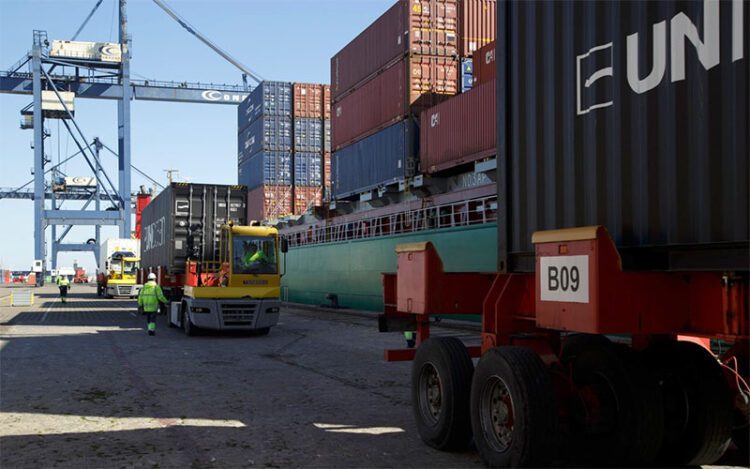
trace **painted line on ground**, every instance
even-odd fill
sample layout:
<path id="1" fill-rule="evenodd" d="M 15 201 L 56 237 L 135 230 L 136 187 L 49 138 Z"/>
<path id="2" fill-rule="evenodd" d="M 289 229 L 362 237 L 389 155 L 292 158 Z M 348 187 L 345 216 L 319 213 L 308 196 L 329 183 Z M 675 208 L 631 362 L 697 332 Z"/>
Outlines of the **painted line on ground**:
<path id="1" fill-rule="evenodd" d="M 42 317 L 40 321 L 40 322 L 44 322 L 46 319 L 52 307 L 57 301 L 57 297 L 55 297 L 55 298 L 51 304 L 49 306 Z"/>

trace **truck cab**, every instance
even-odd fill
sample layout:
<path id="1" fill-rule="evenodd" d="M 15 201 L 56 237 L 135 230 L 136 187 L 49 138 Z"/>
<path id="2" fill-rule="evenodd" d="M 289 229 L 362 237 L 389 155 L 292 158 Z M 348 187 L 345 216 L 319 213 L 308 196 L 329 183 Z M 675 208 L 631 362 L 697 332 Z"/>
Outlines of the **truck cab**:
<path id="1" fill-rule="evenodd" d="M 170 324 L 182 327 L 189 336 L 198 328 L 220 330 L 253 330 L 260 334 L 267 334 L 278 321 L 281 303 L 280 298 L 280 253 L 286 252 L 286 243 L 280 242 L 277 228 L 258 226 L 234 226 L 230 224 L 221 226 L 217 255 L 216 259 L 202 261 L 187 259 L 185 282 L 181 303 L 173 303 L 170 312 Z"/>
<path id="2" fill-rule="evenodd" d="M 119 251 L 112 254 L 111 258 L 107 261 L 106 272 L 102 279 L 98 279 L 98 286 L 97 290 L 98 294 L 111 298 L 116 296 L 137 297 L 142 286 L 136 282 L 136 275 L 140 265 L 140 258 L 130 251 Z"/>

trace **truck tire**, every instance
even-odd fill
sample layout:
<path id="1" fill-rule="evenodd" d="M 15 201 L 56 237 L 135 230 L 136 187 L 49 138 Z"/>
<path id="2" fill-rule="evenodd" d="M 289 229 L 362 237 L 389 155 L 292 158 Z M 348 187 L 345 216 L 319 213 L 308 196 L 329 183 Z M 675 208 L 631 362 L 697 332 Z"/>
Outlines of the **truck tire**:
<path id="1" fill-rule="evenodd" d="M 537 467 L 550 465 L 556 457 L 558 430 L 558 411 L 555 392 L 549 371 L 537 354 L 529 349 L 521 347 L 499 347 L 487 351 L 480 360 L 475 370 L 471 388 L 470 411 L 474 440 L 482 461 L 489 467 Z"/>
<path id="2" fill-rule="evenodd" d="M 651 347 L 645 353 L 653 367 L 660 390 L 663 394 L 666 428 L 664 441 L 660 455 L 660 462 L 671 465 L 703 465 L 712 464 L 723 455 L 730 443 L 732 435 L 732 420 L 733 404 L 729 387 L 719 363 L 711 353 L 699 345 L 689 342 L 672 342 Z"/>
<path id="3" fill-rule="evenodd" d="M 629 466 L 651 465 L 656 460 L 663 440 L 664 428 L 663 408 L 660 394 L 639 356 L 629 348 L 585 336 L 574 341 L 572 350 L 563 349 L 560 362 L 569 369 L 572 383 L 576 391 L 572 400 L 565 434 L 567 441 L 568 458 L 589 464 L 602 465 L 621 464 Z"/>
<path id="4" fill-rule="evenodd" d="M 183 303 L 182 313 L 181 317 L 182 327 L 184 332 L 186 336 L 193 336 L 197 335 L 197 329 L 190 319 L 189 314 L 187 310 L 187 303 Z"/>
<path id="5" fill-rule="evenodd" d="M 460 340 L 450 337 L 431 338 L 421 344 L 417 351 L 412 368 L 412 406 L 419 435 L 426 444 L 436 449 L 446 451 L 457 451 L 465 449 L 471 443 L 471 426 L 469 412 L 470 393 L 473 370 L 473 363 L 466 348 Z"/>

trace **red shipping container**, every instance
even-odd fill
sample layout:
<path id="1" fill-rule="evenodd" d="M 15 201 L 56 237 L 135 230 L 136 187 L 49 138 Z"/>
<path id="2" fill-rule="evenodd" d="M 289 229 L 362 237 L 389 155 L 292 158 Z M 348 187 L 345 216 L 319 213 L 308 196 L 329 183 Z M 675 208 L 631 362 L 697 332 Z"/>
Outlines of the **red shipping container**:
<path id="1" fill-rule="evenodd" d="M 331 59 L 331 83 L 333 102 L 337 102 L 343 95 L 408 53 L 425 55 L 446 56 L 456 56 L 458 51 L 458 17 L 457 0 L 398 0 L 398 2 L 376 20 Z"/>
<path id="2" fill-rule="evenodd" d="M 420 150 L 421 168 L 423 172 L 433 173 L 491 156 L 496 154 L 497 131 L 496 126 L 496 82 L 483 84 L 442 103 L 422 113 L 420 135 Z"/>
<path id="3" fill-rule="evenodd" d="M 322 85 L 318 84 L 293 83 L 293 117 L 312 118 L 322 118 L 323 112 L 323 92 Z"/>
<path id="4" fill-rule="evenodd" d="M 415 55 L 406 57 L 381 73 L 334 105 L 332 120 L 332 145 L 334 151 L 374 133 L 402 119 L 410 114 L 418 114 L 423 110 L 435 105 L 456 94 L 458 89 L 458 61 L 454 58 Z"/>
<path id="5" fill-rule="evenodd" d="M 286 185 L 262 185 L 253 190 L 248 192 L 247 215 L 249 221 L 254 220 L 259 221 L 263 220 L 276 219 L 292 214 L 292 186 Z"/>
<path id="6" fill-rule="evenodd" d="M 324 115 L 324 119 L 331 119 L 331 89 L 330 85 L 323 85 L 323 95 Z"/>
<path id="7" fill-rule="evenodd" d="M 473 53 L 485 45 L 495 40 L 496 32 L 496 0 L 460 0 L 459 11 L 459 49 L 460 56 L 465 58 L 472 57 Z"/>
<path id="8" fill-rule="evenodd" d="M 477 50 L 472 58 L 474 77 L 474 86 L 496 80 L 497 72 L 495 58 L 495 42 L 494 41 Z"/>
<path id="9" fill-rule="evenodd" d="M 322 188 L 319 186 L 312 187 L 300 186 L 295 186 L 295 200 L 294 213 L 298 215 L 304 214 L 310 207 L 319 206 L 322 204 Z"/>
<path id="10" fill-rule="evenodd" d="M 330 188 L 331 182 L 331 153 L 327 151 L 324 155 L 324 174 L 323 185 Z"/>

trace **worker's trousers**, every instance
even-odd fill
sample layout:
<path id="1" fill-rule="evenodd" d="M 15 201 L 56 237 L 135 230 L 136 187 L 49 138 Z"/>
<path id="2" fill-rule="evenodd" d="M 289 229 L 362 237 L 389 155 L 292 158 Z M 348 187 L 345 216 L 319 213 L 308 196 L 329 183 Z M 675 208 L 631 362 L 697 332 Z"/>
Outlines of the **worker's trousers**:
<path id="1" fill-rule="evenodd" d="M 149 331 L 155 331 L 156 327 L 156 317 L 158 310 L 156 311 L 146 311 L 147 322 L 147 326 Z"/>

